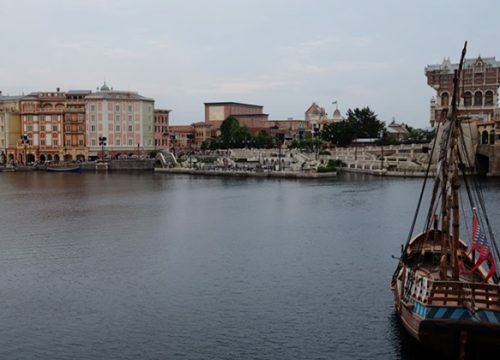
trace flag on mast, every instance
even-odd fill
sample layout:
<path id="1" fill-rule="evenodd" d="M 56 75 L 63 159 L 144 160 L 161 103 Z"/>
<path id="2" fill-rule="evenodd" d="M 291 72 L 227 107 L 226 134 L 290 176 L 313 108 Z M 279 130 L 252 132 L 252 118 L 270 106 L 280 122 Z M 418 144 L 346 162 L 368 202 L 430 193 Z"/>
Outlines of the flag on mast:
<path id="1" fill-rule="evenodd" d="M 496 272 L 496 266 L 494 258 L 489 246 L 488 241 L 484 232 L 481 228 L 478 220 L 477 215 L 474 208 L 473 218 L 472 235 L 472 244 L 467 256 L 471 254 L 473 251 L 477 251 L 479 253 L 479 257 L 476 262 L 470 270 L 463 271 L 461 272 L 471 273 L 478 269 L 483 262 L 487 261 L 489 267 L 489 271 L 485 279 L 485 282 L 489 280 Z"/>

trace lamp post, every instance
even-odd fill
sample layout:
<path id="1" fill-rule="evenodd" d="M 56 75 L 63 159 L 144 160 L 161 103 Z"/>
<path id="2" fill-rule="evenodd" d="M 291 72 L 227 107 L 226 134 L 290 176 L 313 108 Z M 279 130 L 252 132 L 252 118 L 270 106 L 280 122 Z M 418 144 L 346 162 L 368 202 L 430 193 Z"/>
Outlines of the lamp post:
<path id="1" fill-rule="evenodd" d="M 170 136 L 172 147 L 172 153 L 175 157 L 175 148 L 176 140 L 176 136 L 175 134 L 171 134 Z"/>
<path id="2" fill-rule="evenodd" d="M 187 134 L 187 138 L 189 145 L 189 167 L 192 168 L 192 143 L 194 138 L 194 134 Z"/>
<path id="3" fill-rule="evenodd" d="M 100 136 L 99 139 L 99 144 L 101 147 L 101 161 L 104 162 L 104 148 L 106 145 L 107 137 L 103 136 Z"/>
<path id="4" fill-rule="evenodd" d="M 27 134 L 23 134 L 22 136 L 21 134 L 21 140 L 23 145 L 24 151 L 23 161 L 23 165 L 27 165 L 27 161 L 26 156 L 27 146 L 29 143 L 29 139 Z"/>
<path id="5" fill-rule="evenodd" d="M 313 137 L 313 143 L 315 155 L 315 160 L 319 159 L 318 158 L 318 150 L 317 139 L 319 135 L 319 127 L 314 126 Z"/>
<path id="6" fill-rule="evenodd" d="M 384 134 L 384 130 L 381 130 L 379 134 L 379 137 L 381 141 L 381 170 L 383 170 L 384 162 L 384 149 L 383 144 Z"/>

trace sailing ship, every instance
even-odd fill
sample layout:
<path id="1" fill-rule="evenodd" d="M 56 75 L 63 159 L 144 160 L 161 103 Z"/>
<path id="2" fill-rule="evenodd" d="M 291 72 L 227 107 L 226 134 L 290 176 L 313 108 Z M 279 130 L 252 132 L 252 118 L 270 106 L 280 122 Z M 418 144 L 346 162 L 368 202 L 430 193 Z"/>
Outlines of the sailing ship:
<path id="1" fill-rule="evenodd" d="M 470 175 L 473 166 L 470 155 L 471 149 L 465 143 L 465 130 L 468 121 L 460 116 L 457 104 L 460 94 L 460 79 L 467 45 L 466 41 L 458 68 L 454 74 L 454 88 L 450 110 L 439 124 L 439 129 L 431 151 L 438 155 L 432 192 L 427 191 L 428 175 L 424 180 L 417 208 L 406 244 L 402 246 L 398 265 L 392 279 L 391 286 L 394 295 L 396 311 L 406 331 L 427 347 L 451 358 L 500 358 L 500 288 L 497 264 L 500 259 L 499 252 L 487 214 L 480 182 Z M 421 205 L 426 195 L 430 198 L 430 205 L 423 219 L 423 232 L 414 237 L 414 231 L 420 212 Z M 429 176 L 432 159 L 426 169 Z"/>

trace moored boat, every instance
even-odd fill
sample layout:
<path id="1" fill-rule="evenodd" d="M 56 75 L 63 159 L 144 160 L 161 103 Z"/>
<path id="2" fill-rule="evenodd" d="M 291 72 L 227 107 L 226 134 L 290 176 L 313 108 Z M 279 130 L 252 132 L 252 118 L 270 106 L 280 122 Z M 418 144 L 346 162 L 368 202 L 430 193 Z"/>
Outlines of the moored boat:
<path id="1" fill-rule="evenodd" d="M 500 358 L 500 286 L 497 266 L 500 256 L 487 214 L 479 183 L 469 177 L 467 170 L 473 167 L 464 135 L 463 122 L 457 110 L 461 72 L 466 50 L 465 44 L 459 66 L 455 72 L 453 97 L 449 114 L 438 126 L 442 127 L 431 151 L 439 151 L 436 174 L 422 233 L 412 236 L 424 196 L 427 178 L 424 182 L 408 239 L 402 249 L 398 265 L 391 283 L 396 310 L 406 330 L 424 345 L 452 358 Z M 460 196 L 461 180 L 463 184 L 465 196 Z M 467 219 L 471 219 L 471 227 Z"/>
<path id="2" fill-rule="evenodd" d="M 52 172 L 80 172 L 81 170 L 81 165 L 77 164 L 79 165 L 55 165 L 47 166 L 46 169 L 47 171 Z"/>

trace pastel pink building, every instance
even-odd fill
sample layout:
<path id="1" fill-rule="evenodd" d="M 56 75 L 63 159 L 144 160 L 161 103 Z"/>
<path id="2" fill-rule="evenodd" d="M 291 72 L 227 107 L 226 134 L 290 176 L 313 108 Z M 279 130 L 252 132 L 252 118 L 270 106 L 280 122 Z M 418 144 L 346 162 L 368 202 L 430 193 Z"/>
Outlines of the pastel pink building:
<path id="1" fill-rule="evenodd" d="M 154 100 L 140 95 L 136 92 L 126 91 L 116 91 L 104 84 L 98 92 L 86 96 L 86 122 L 87 126 L 86 141 L 89 151 L 89 159 L 95 159 L 101 156 L 100 137 L 106 137 L 105 156 L 114 157 L 121 155 L 145 154 L 154 149 Z"/>

